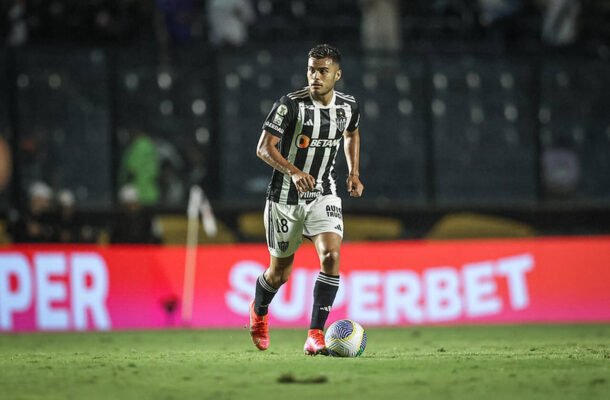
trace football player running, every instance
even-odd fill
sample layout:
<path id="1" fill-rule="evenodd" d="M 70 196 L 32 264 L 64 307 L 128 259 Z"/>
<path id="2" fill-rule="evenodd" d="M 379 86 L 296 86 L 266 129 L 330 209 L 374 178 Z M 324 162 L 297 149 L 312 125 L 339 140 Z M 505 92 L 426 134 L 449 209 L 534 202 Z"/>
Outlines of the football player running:
<path id="1" fill-rule="evenodd" d="M 257 148 L 257 156 L 274 168 L 268 189 L 264 218 L 270 261 L 269 268 L 257 278 L 255 298 L 250 302 L 250 331 L 254 344 L 261 350 L 266 350 L 270 343 L 268 324 L 268 307 L 277 291 L 289 278 L 293 269 L 294 255 L 305 237 L 312 241 L 319 257 L 320 271 L 314 287 L 312 317 L 303 352 L 308 355 L 327 354 L 323 330 L 339 286 L 340 249 L 343 235 L 343 225 L 341 199 L 337 195 L 334 164 L 342 139 L 348 167 L 347 190 L 351 197 L 361 197 L 364 188 L 359 176 L 359 107 L 354 97 L 334 90 L 335 84 L 342 78 L 341 55 L 337 48 L 322 43 L 309 51 L 307 70 L 308 86 L 284 96 L 275 103 L 264 124 Z"/>

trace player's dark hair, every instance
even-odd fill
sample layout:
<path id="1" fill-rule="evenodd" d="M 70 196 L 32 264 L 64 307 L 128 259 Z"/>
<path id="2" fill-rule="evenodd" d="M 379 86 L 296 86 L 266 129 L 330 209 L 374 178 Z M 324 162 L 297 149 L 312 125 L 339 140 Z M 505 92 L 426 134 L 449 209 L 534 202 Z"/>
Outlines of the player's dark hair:
<path id="1" fill-rule="evenodd" d="M 318 59 L 329 58 L 336 64 L 340 64 L 342 56 L 339 50 L 335 47 L 328 44 L 318 44 L 309 51 L 308 56 L 310 58 Z"/>

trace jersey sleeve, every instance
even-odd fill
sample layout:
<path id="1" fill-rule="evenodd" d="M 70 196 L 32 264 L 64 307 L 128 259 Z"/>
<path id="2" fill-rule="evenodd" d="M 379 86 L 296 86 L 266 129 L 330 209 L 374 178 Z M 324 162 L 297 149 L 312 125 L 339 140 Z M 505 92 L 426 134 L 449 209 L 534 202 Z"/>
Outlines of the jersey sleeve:
<path id="1" fill-rule="evenodd" d="M 273 106 L 263 125 L 263 129 L 278 137 L 282 137 L 285 131 L 290 125 L 296 119 L 297 115 L 294 102 L 286 96 L 283 96 L 280 100 L 276 101 Z"/>
<path id="2" fill-rule="evenodd" d="M 358 102 L 355 102 L 354 106 L 352 106 L 352 114 L 350 122 L 347 128 L 347 132 L 352 132 L 358 128 L 359 127 L 360 117 L 360 111 Z"/>

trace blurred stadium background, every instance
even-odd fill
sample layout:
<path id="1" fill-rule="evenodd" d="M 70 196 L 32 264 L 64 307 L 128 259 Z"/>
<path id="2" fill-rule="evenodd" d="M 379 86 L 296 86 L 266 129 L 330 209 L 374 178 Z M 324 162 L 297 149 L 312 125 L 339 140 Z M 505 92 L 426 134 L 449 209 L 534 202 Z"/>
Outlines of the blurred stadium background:
<path id="1" fill-rule="evenodd" d="M 305 84 L 305 52 L 316 42 L 334 42 L 345 54 L 343 89 L 359 97 L 363 112 L 361 168 L 367 194 L 361 201 L 346 200 L 347 239 L 383 239 L 552 235 L 609 233 L 610 227 L 610 125 L 609 6 L 605 1 L 438 0 L 434 1 L 205 1 L 67 0 L 38 1 L 3 1 L 2 6 L 4 44 L 0 54 L 0 131 L 12 150 L 14 167 L 10 185 L 0 194 L 0 242 L 32 241 L 18 224 L 27 214 L 34 183 L 44 183 L 50 190 L 49 213 L 58 215 L 62 197 L 76 212 L 65 224 L 76 232 L 61 238 L 56 229 L 60 216 L 49 217 L 52 228 L 36 241 L 108 243 L 121 209 L 121 187 L 134 184 L 147 213 L 157 218 L 155 237 L 138 239 L 171 244 L 184 242 L 185 212 L 190 185 L 200 184 L 211 199 L 222 230 L 214 242 L 263 241 L 260 217 L 270 170 L 253 155 L 263 119 L 275 98 Z M 360 226 L 375 221 L 375 229 Z M 344 159 L 340 157 L 340 171 L 345 171 Z"/>
<path id="2" fill-rule="evenodd" d="M 610 289 L 610 0 L 1 0 L 0 9 L 0 332 L 200 327 L 231 328 L 0 336 L 0 384 L 3 398 L 310 398 L 321 393 L 307 383 L 324 383 L 325 397 L 452 398 L 562 398 L 606 398 L 608 391 Z M 358 97 L 361 109 L 361 175 L 365 188 L 363 199 L 344 198 L 345 242 L 342 254 L 342 284 L 329 321 L 350 317 L 367 327 L 369 346 L 359 364 L 329 359 L 304 360 L 300 352 L 318 260 L 311 246 L 299 251 L 291 280 L 277 295 L 270 309 L 271 326 L 300 328 L 272 330 L 272 351 L 256 352 L 244 329 L 255 280 L 268 262 L 262 218 L 265 191 L 272 170 L 254 155 L 262 123 L 274 100 L 306 83 L 306 53 L 321 41 L 337 45 L 344 52 L 343 77 L 337 88 Z M 197 229 L 199 246 L 186 251 L 189 195 L 195 185 L 204 189 L 216 219 Z M 340 190 L 344 190 L 345 160 L 341 153 L 337 160 Z M 549 325 L 490 326 L 542 322 Z M 576 322 L 600 324 L 555 325 Z"/>

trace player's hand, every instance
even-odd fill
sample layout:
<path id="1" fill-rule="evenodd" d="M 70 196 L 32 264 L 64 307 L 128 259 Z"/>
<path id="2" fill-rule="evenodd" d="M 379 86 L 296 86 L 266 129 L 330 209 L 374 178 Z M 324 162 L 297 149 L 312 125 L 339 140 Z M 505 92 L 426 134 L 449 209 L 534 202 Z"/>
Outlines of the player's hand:
<path id="1" fill-rule="evenodd" d="M 302 194 L 314 190 L 316 182 L 312 175 L 299 170 L 291 175 L 291 178 L 296 187 L 298 192 Z"/>
<path id="2" fill-rule="evenodd" d="M 347 182 L 347 190 L 350 194 L 350 197 L 361 197 L 363 192 L 364 187 L 359 178 L 359 176 L 353 175 L 348 175 Z"/>

